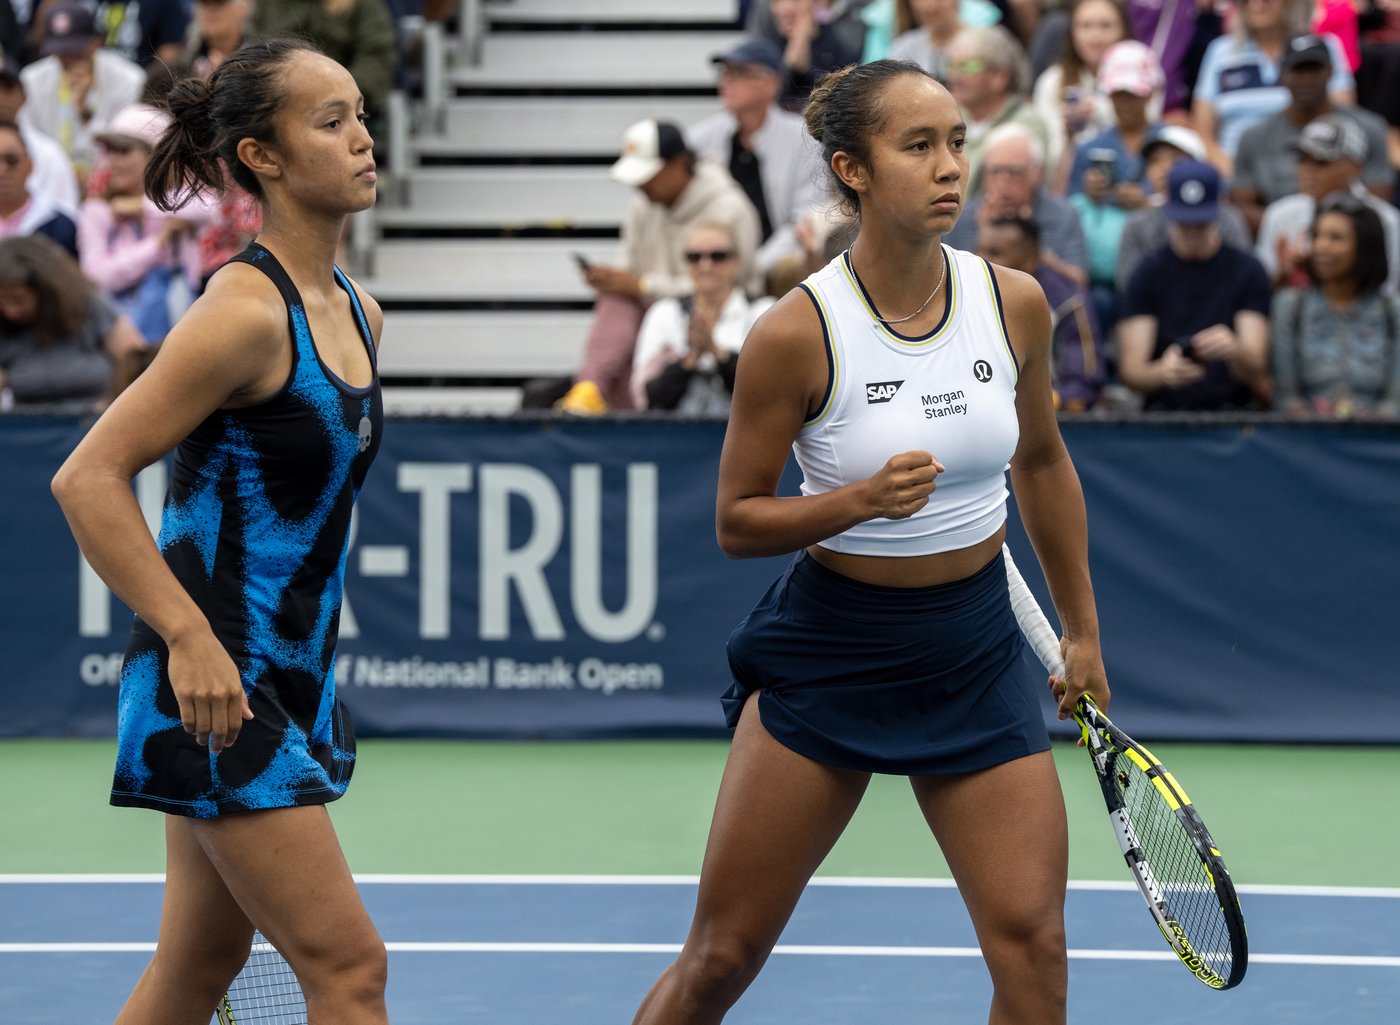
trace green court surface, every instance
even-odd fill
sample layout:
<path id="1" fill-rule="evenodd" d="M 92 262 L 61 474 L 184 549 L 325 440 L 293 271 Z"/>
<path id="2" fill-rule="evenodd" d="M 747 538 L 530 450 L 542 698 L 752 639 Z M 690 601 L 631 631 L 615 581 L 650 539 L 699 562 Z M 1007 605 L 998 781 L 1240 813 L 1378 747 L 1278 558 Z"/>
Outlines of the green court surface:
<path id="1" fill-rule="evenodd" d="M 358 767 L 348 795 L 330 807 L 352 869 L 358 873 L 693 875 L 698 872 L 712 807 L 728 746 L 724 741 L 506 742 L 372 740 L 360 742 Z M 1400 887 L 1400 814 L 1400 748 L 1188 745 L 1150 745 L 1188 791 L 1221 845 L 1237 884 Z M 0 741 L 0 873 L 151 873 L 163 870 L 161 816 L 155 812 L 111 808 L 105 803 L 115 748 L 113 741 Z M 946 877 L 948 873 L 902 779 L 876 778 L 853 822 L 820 871 L 833 876 Z M 1071 820 L 1071 878 L 1102 880 L 1127 879 L 1086 754 L 1066 743 L 1054 750 Z"/>

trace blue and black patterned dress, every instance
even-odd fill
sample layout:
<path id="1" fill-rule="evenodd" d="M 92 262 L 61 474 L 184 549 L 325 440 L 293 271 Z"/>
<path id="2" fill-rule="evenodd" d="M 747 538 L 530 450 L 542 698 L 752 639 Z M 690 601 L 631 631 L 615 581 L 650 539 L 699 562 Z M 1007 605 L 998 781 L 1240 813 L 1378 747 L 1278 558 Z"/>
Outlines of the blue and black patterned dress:
<path id="1" fill-rule="evenodd" d="M 245 723 L 235 745 L 216 755 L 184 731 L 167 672 L 168 651 L 159 634 L 137 617 L 125 659 L 119 691 L 118 754 L 111 803 L 204 818 L 240 811 L 326 803 L 345 793 L 354 764 L 354 737 L 349 717 L 336 695 L 333 663 L 352 508 L 379 445 L 383 416 L 377 368 L 368 387 L 352 388 L 325 366 L 315 348 L 300 295 L 272 253 L 255 243 L 234 259 L 261 269 L 277 285 L 288 306 L 294 353 L 290 376 L 280 392 L 255 406 L 212 413 L 177 448 L 158 541 L 166 562 L 202 610 L 237 666 L 255 719 Z M 354 288 L 337 268 L 336 281 L 348 294 L 373 369 L 376 360 L 372 336 Z"/>

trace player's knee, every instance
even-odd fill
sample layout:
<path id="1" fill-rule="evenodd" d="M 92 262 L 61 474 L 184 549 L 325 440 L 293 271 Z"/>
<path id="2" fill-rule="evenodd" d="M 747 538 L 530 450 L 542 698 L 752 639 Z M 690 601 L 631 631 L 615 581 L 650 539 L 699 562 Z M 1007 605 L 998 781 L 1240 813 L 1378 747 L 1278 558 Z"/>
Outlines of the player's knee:
<path id="1" fill-rule="evenodd" d="M 336 972 L 338 986 L 345 992 L 357 994 L 366 997 L 382 996 L 387 983 L 388 967 L 386 948 L 381 940 L 376 936 L 366 938 L 350 949 Z"/>
<path id="2" fill-rule="evenodd" d="M 997 948 L 997 956 L 1023 964 L 1034 965 L 1048 975 L 1063 974 L 1067 963 L 1066 938 L 1062 917 L 1056 915 L 1040 916 L 1027 915 L 1010 917 L 999 921 L 991 945 Z"/>
<path id="3" fill-rule="evenodd" d="M 767 948 L 749 943 L 737 936 L 707 940 L 693 945 L 693 949 L 688 949 L 683 970 L 690 984 L 699 992 L 706 995 L 736 999 L 760 972 L 769 952 Z"/>
<path id="4" fill-rule="evenodd" d="M 309 996 L 312 991 L 330 991 L 351 1003 L 382 997 L 386 986 L 388 972 L 387 955 L 383 942 L 370 930 L 364 937 L 345 937 L 314 950 L 303 951 L 295 958 L 289 957 Z"/>

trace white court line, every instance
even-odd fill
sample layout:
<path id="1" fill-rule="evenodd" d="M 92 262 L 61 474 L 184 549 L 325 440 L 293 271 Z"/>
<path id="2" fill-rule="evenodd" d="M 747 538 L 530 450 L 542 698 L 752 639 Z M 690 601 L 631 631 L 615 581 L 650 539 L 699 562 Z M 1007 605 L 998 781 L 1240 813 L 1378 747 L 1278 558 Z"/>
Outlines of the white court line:
<path id="1" fill-rule="evenodd" d="M 365 873 L 354 876 L 358 883 L 378 885 L 501 885 L 644 886 L 697 885 L 698 875 L 510 874 L 387 874 Z M 1242 894 L 1314 897 L 1347 897 L 1400 899 L 1400 887 L 1310 886 L 1259 884 L 1236 884 L 1236 890 Z M 35 874 L 0 874 L 0 884 L 91 884 L 164 883 L 164 874 Z M 817 876 L 807 884 L 813 887 L 953 889 L 957 886 L 952 879 L 910 877 L 833 877 Z M 1099 892 L 1125 891 L 1136 892 L 1136 885 L 1129 881 L 1076 881 L 1068 882 L 1068 890 Z"/>
<path id="2" fill-rule="evenodd" d="M 681 944 L 539 942 L 405 942 L 386 942 L 389 952 L 424 953 L 604 954 L 678 954 Z M 774 955 L 804 956 L 956 958 L 981 958 L 981 950 L 975 947 L 804 945 L 780 945 L 773 950 Z M 1249 956 L 1252 963 L 1304 966 L 1400 968 L 1400 957 L 1253 953 Z M 151 953 L 157 948 L 155 943 L 69 942 L 65 943 L 0 943 L 0 954 L 126 953 Z M 1067 953 L 1071 959 L 1115 961 L 1176 961 L 1176 956 L 1168 951 L 1088 949 L 1072 949 Z"/>

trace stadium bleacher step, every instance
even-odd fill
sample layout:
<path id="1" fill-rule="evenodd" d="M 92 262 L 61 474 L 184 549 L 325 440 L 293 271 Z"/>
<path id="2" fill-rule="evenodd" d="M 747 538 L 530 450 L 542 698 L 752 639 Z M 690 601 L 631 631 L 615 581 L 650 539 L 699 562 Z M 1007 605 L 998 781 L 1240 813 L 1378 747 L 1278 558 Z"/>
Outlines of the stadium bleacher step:
<path id="1" fill-rule="evenodd" d="M 720 109 L 713 93 L 704 96 L 652 97 L 469 97 L 455 99 L 448 104 L 446 131 L 441 134 L 421 134 L 413 140 L 418 158 L 431 162 L 460 158 L 576 158 L 613 159 L 619 150 L 623 134 L 630 125 L 647 117 L 665 118 L 686 128 Z"/>
<path id="2" fill-rule="evenodd" d="M 385 239 L 376 247 L 374 275 L 361 278 L 361 284 L 383 304 L 402 307 L 416 300 L 432 302 L 455 300 L 470 303 L 530 304 L 572 302 L 590 305 L 595 295 L 583 282 L 573 254 L 578 253 L 594 263 L 614 263 L 621 244 L 615 240 L 577 239 L 406 239 Z"/>
<path id="3" fill-rule="evenodd" d="M 401 386 L 388 385 L 381 389 L 386 413 L 396 416 L 419 416 L 506 415 L 519 409 L 522 392 L 522 387 L 508 385 L 464 387 L 435 387 L 419 385 Z"/>
<path id="4" fill-rule="evenodd" d="M 449 231 L 453 229 L 490 229 L 505 233 L 528 230 L 562 231 L 578 229 L 617 230 L 636 191 L 609 179 L 606 167 L 434 167 L 414 169 L 408 176 L 409 205 L 403 207 L 385 206 L 375 214 L 380 226 L 387 231 L 417 228 L 432 231 Z"/>
<path id="5" fill-rule="evenodd" d="M 443 313 L 387 311 L 378 368 L 385 378 L 438 378 L 504 379 L 500 383 L 517 384 L 521 378 L 572 373 L 577 368 L 591 317 L 591 311 L 502 312 L 478 311 Z"/>
<path id="6" fill-rule="evenodd" d="M 683 90 L 713 96 L 714 76 L 711 58 L 739 37 L 734 30 L 708 31 L 677 32 L 657 31 L 621 32 L 523 32 L 490 34 L 483 40 L 481 65 L 475 67 L 459 60 L 449 73 L 449 90 L 461 95 L 484 91 L 623 90 L 634 93 Z"/>
<path id="7" fill-rule="evenodd" d="M 595 24 L 612 23 L 663 23 L 732 25 L 736 20 L 737 6 L 734 0 L 591 0 L 585 5 L 578 0 L 504 0 L 485 4 L 484 9 L 488 22 L 494 27 L 504 24 L 569 24 L 584 21 Z"/>

